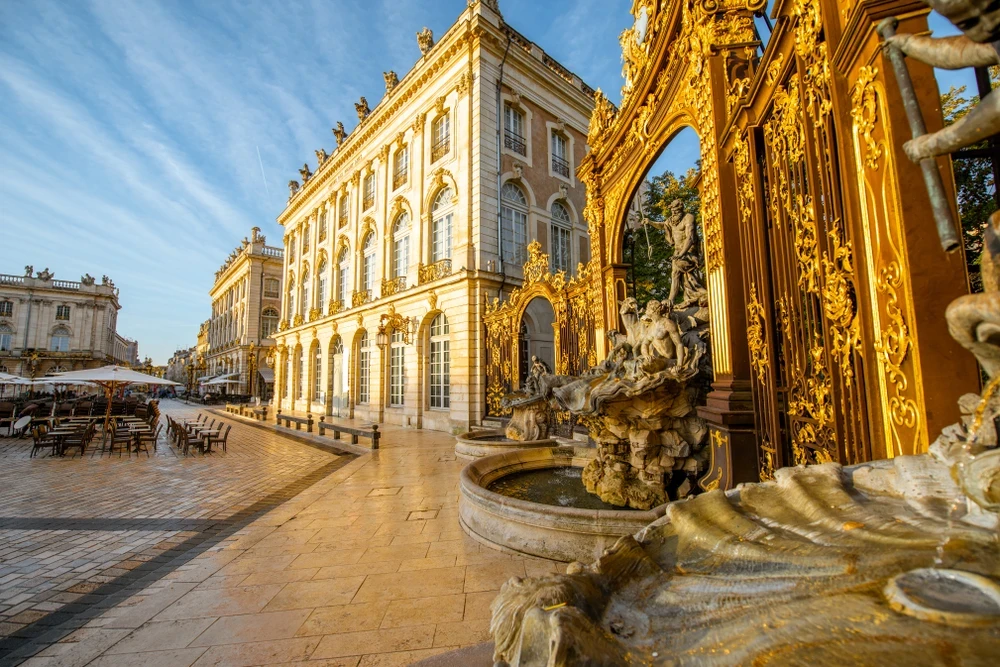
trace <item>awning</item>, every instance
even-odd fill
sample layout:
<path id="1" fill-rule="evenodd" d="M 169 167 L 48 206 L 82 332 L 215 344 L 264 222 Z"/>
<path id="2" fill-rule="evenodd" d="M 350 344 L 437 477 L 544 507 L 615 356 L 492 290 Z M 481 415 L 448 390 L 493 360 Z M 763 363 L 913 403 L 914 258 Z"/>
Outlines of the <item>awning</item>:
<path id="1" fill-rule="evenodd" d="M 270 384 L 274 383 L 274 371 L 270 368 L 263 368 L 259 368 L 259 373 L 264 382 Z"/>
<path id="2" fill-rule="evenodd" d="M 229 374 L 220 376 L 208 382 L 203 383 L 201 384 L 208 385 L 217 385 L 233 383 L 238 383 L 239 381 L 238 376 L 240 375 L 238 373 Z"/>
<path id="3" fill-rule="evenodd" d="M 197 382 L 201 383 L 215 378 L 217 376 L 204 376 L 197 379 Z"/>

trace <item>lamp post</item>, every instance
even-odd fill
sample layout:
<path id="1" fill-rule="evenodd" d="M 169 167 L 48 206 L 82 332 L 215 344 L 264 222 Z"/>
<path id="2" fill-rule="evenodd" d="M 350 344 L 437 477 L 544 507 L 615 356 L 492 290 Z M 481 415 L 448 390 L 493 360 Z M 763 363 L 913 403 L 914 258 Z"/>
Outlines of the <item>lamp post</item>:
<path id="1" fill-rule="evenodd" d="M 248 380 L 248 393 L 251 398 L 254 394 L 254 384 L 257 365 L 256 352 L 256 347 L 252 342 L 249 347 L 248 354 L 247 365 L 249 377 Z"/>

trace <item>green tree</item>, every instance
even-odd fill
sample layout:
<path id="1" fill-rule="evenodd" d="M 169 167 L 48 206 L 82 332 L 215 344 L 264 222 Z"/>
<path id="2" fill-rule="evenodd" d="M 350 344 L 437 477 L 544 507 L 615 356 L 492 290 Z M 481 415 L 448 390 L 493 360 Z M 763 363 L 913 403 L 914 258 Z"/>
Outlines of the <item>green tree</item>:
<path id="1" fill-rule="evenodd" d="M 673 251 L 663 231 L 650 225 L 645 225 L 637 229 L 627 231 L 624 242 L 624 259 L 630 266 L 628 276 L 628 290 L 641 306 L 651 299 L 666 300 L 670 291 L 671 260 Z M 691 169 L 680 178 L 669 170 L 660 175 L 648 179 L 649 187 L 643 202 L 643 211 L 647 219 L 660 222 L 669 217 L 669 205 L 678 198 L 683 202 L 686 211 L 694 213 L 701 245 L 701 224 L 700 197 L 695 187 L 700 171 L 700 162 L 698 167 Z"/>
<path id="2" fill-rule="evenodd" d="M 985 226 L 990 214 L 996 209 L 995 188 L 991 162 L 988 158 L 965 158 L 952 161 L 971 291 L 982 292 L 980 264 Z M 979 97 L 974 95 L 965 98 L 966 86 L 953 87 L 941 95 L 941 107 L 945 123 L 950 125 L 965 116 L 979 101 Z M 988 148 L 988 141 L 983 141 L 969 148 Z"/>

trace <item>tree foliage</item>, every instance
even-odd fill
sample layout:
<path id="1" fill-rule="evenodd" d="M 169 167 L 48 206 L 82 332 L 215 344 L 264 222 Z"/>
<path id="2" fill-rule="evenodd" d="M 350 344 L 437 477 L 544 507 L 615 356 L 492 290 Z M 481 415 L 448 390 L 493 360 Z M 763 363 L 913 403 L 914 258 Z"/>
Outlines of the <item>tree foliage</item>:
<path id="1" fill-rule="evenodd" d="M 983 291 L 979 264 L 983 246 L 983 237 L 985 226 L 990 214 L 996 209 L 995 188 L 991 162 L 988 158 L 953 159 L 952 163 L 971 290 L 975 292 Z M 941 95 L 941 109 L 946 124 L 951 124 L 963 117 L 980 102 L 977 95 L 965 96 L 966 87 L 953 87 Z M 988 142 L 984 141 L 969 148 L 987 148 Z"/>
<path id="2" fill-rule="evenodd" d="M 624 260 L 630 267 L 628 273 L 628 288 L 630 295 L 635 297 L 639 304 L 644 304 L 651 299 L 665 301 L 669 295 L 670 289 L 671 259 L 674 252 L 663 231 L 647 224 L 637 229 L 627 231 L 624 241 Z M 649 186 L 643 201 L 643 211 L 646 217 L 654 221 L 663 221 L 669 217 L 669 205 L 678 198 L 684 203 L 685 210 L 695 214 L 699 236 L 699 246 L 701 242 L 701 224 L 700 197 L 695 187 L 701 164 L 679 177 L 669 170 L 660 175 L 647 179 Z"/>

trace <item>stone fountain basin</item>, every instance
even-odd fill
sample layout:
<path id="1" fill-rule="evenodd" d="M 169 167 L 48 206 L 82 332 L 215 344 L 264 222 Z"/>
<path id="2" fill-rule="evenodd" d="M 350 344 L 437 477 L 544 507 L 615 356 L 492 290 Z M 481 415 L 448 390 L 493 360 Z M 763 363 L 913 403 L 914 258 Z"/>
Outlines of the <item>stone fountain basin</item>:
<path id="1" fill-rule="evenodd" d="M 527 441 L 518 441 L 507 438 L 503 430 L 486 430 L 464 433 L 456 437 L 455 453 L 457 457 L 467 460 L 473 460 L 492 455 L 507 453 L 514 450 L 541 447 L 553 447 L 558 445 L 557 441 L 552 438 Z"/>
<path id="2" fill-rule="evenodd" d="M 532 556 L 560 562 L 582 561 L 590 563 L 622 536 L 634 534 L 664 514 L 666 504 L 647 511 L 633 510 L 593 510 L 538 503 L 502 495 L 487 488 L 496 480 L 518 472 L 570 466 L 583 468 L 595 455 L 597 451 L 591 448 L 563 446 L 523 449 L 477 459 L 466 466 L 460 476 L 459 518 L 463 529 L 476 540 L 505 552 Z"/>

